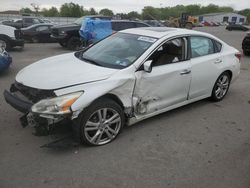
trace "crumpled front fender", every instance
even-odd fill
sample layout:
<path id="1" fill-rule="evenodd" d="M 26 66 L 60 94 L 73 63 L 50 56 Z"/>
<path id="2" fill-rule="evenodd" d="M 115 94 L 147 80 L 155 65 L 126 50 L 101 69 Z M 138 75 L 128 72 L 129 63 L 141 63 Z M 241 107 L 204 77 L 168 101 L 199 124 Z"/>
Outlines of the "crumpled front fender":
<path id="1" fill-rule="evenodd" d="M 132 106 L 132 99 L 133 91 L 135 83 L 135 79 L 134 74 L 124 75 L 120 74 L 105 80 L 94 82 L 76 86 L 66 88 L 55 91 L 56 95 L 60 96 L 69 93 L 80 91 L 84 91 L 83 95 L 79 98 L 78 97 L 77 101 L 71 106 L 72 112 L 81 111 L 88 106 L 94 101 L 99 98 L 107 94 L 112 94 L 118 97 L 122 103 L 125 108 L 133 107 Z"/>

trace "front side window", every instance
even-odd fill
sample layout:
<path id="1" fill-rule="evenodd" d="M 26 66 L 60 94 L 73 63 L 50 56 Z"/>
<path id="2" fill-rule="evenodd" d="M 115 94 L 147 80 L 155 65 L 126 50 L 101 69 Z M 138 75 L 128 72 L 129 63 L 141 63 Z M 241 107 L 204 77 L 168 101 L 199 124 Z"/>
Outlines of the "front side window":
<path id="1" fill-rule="evenodd" d="M 161 46 L 150 56 L 148 60 L 153 60 L 152 65 L 155 66 L 165 65 L 168 64 L 180 62 L 185 60 L 185 42 L 184 38 L 176 38 L 165 43 Z"/>
<path id="2" fill-rule="evenodd" d="M 203 56 L 215 53 L 214 48 L 213 41 L 211 39 L 204 37 L 190 37 L 191 54 L 191 57 L 194 58 Z"/>
<path id="3" fill-rule="evenodd" d="M 17 20 L 16 23 L 22 23 L 22 20 Z"/>
<path id="4" fill-rule="evenodd" d="M 35 24 L 39 24 L 40 23 L 39 19 L 33 19 L 33 23 Z"/>
<path id="5" fill-rule="evenodd" d="M 36 30 L 37 31 L 44 31 L 48 30 L 48 26 L 39 26 L 41 27 L 37 27 Z"/>
<path id="6" fill-rule="evenodd" d="M 88 49 L 80 53 L 79 56 L 76 54 L 77 57 L 82 60 L 90 63 L 105 67 L 120 69 L 126 68 L 135 62 L 152 44 L 156 42 L 157 38 L 142 36 L 133 34 L 117 33 L 97 43 Z"/>

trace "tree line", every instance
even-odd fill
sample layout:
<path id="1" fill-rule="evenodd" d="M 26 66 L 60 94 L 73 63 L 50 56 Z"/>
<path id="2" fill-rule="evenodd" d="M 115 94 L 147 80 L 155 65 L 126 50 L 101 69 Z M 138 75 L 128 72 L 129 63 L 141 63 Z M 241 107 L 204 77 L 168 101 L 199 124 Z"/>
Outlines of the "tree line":
<path id="1" fill-rule="evenodd" d="M 173 7 L 164 7 L 158 8 L 150 6 L 147 6 L 143 8 L 141 13 L 135 12 L 137 11 L 132 11 L 128 13 L 120 13 L 114 14 L 114 12 L 107 8 L 98 11 L 93 8 L 87 9 L 80 5 L 71 2 L 69 3 L 64 3 L 58 10 L 55 6 L 48 9 L 44 8 L 40 10 L 39 8 L 36 13 L 41 14 L 46 17 L 54 17 L 58 16 L 65 17 L 79 17 L 87 15 L 95 15 L 99 14 L 107 16 L 118 16 L 122 19 L 138 19 L 151 20 L 153 19 L 164 20 L 168 19 L 172 17 L 179 17 L 183 12 L 188 13 L 193 16 L 211 13 L 224 12 L 233 12 L 241 14 L 247 17 L 250 23 L 250 9 L 245 9 L 238 11 L 234 10 L 232 7 L 226 6 L 219 6 L 214 4 L 210 4 L 207 6 L 203 6 L 195 4 L 185 6 L 183 5 L 177 5 Z M 23 13 L 35 13 L 29 7 L 19 10 Z"/>

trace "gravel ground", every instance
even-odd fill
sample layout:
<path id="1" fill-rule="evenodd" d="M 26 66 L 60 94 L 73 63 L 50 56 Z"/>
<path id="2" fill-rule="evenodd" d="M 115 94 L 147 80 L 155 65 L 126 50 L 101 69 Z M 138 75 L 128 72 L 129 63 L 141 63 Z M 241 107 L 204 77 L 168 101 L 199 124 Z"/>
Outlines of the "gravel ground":
<path id="1" fill-rule="evenodd" d="M 242 57 L 241 75 L 238 80 L 232 85 L 228 94 L 224 100 L 218 103 L 211 103 L 207 99 L 154 117 L 124 129 L 123 133 L 113 143 L 100 147 L 90 147 L 73 145 L 66 141 L 52 148 L 39 148 L 43 145 L 55 139 L 57 136 L 43 137 L 36 137 L 32 135 L 33 129 L 28 127 L 24 129 L 20 126 L 19 119 L 21 114 L 5 103 L 2 95 L 0 95 L 0 188 L 54 187 L 109 187 L 168 187 L 181 188 L 185 187 L 198 188 L 202 187 L 229 188 L 250 188 L 250 72 L 250 57 Z M 22 68 L 38 60 L 51 56 L 68 52 L 64 50 L 57 44 L 27 44 L 22 51 L 16 50 L 10 53 L 14 60 L 11 69 L 0 76 L 0 92 L 9 87 L 18 71 Z M 226 32 L 222 26 L 212 28 L 197 28 L 215 35 L 238 49 L 241 49 L 241 42 L 246 33 L 242 32 Z"/>

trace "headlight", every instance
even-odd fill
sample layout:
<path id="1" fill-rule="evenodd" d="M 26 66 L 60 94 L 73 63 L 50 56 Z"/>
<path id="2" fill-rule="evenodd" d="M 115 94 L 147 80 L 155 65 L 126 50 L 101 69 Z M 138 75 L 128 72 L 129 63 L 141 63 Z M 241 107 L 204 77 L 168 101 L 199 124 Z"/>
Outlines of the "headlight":
<path id="1" fill-rule="evenodd" d="M 66 114 L 71 112 L 70 108 L 73 103 L 84 93 L 82 92 L 75 92 L 77 93 L 73 93 L 57 97 L 49 99 L 45 99 L 40 101 L 32 106 L 31 110 L 35 113 L 50 114 L 59 115 Z"/>

